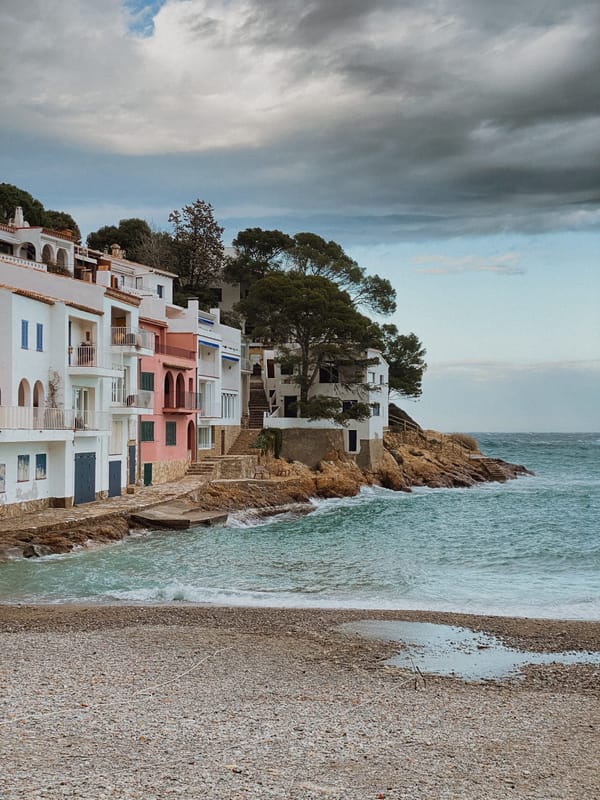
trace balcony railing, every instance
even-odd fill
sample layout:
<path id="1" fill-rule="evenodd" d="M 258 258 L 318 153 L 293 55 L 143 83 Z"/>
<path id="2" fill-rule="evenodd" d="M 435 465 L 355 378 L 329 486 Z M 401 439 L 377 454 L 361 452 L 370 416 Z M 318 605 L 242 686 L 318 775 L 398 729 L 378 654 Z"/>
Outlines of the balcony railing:
<path id="1" fill-rule="evenodd" d="M 32 260 L 11 255 L 2 253 L 0 255 L 0 259 L 6 262 L 16 264 L 23 266 L 30 267 L 42 271 L 47 271 L 47 267 L 45 263 L 37 262 Z"/>
<path id="2" fill-rule="evenodd" d="M 97 349 L 95 345 L 81 345 L 77 347 L 70 347 L 68 352 L 69 354 L 69 365 L 79 367 L 98 367 L 97 356 Z"/>
<path id="3" fill-rule="evenodd" d="M 73 411 L 62 408 L 28 407 L 18 407 L 0 406 L 0 429 L 11 430 L 69 430 L 73 428 Z"/>
<path id="4" fill-rule="evenodd" d="M 106 430 L 110 429 L 110 416 L 107 412 L 89 411 L 79 411 L 75 409 L 31 407 L 16 407 L 0 406 L 0 430 Z"/>
<path id="5" fill-rule="evenodd" d="M 123 379 L 113 379 L 111 390 L 111 406 L 116 407 L 133 407 L 149 409 L 153 409 L 154 405 L 154 392 L 150 390 L 140 390 L 136 393 L 132 393 L 124 384 Z"/>
<path id="6" fill-rule="evenodd" d="M 190 392 L 179 392 L 175 394 L 166 394 L 164 397 L 163 409 L 167 411 L 170 410 L 179 410 L 194 411 L 199 408 L 200 396 L 198 393 Z"/>
<path id="7" fill-rule="evenodd" d="M 110 430 L 111 426 L 111 415 L 106 412 L 85 410 L 87 411 L 82 411 L 73 409 L 73 428 L 75 431 L 94 430 Z"/>
<path id="8" fill-rule="evenodd" d="M 113 327 L 111 330 L 111 345 L 126 348 L 133 348 L 137 350 L 144 349 L 154 351 L 154 334 L 148 331 L 123 327 Z"/>
<path id="9" fill-rule="evenodd" d="M 155 346 L 155 353 L 196 361 L 197 358 L 196 351 L 169 345 L 164 345 L 160 344 Z"/>

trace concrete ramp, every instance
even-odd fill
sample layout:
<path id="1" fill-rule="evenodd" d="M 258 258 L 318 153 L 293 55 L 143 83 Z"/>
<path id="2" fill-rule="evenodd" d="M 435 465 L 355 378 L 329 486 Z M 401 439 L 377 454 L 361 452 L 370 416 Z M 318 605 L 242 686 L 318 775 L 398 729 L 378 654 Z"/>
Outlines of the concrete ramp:
<path id="1" fill-rule="evenodd" d="M 184 502 L 172 501 L 156 506 L 144 511 L 138 511 L 130 515 L 129 519 L 134 524 L 157 529 L 187 529 L 199 526 L 209 526 L 226 523 L 228 517 L 227 513 L 216 511 L 207 511 L 199 509 Z"/>

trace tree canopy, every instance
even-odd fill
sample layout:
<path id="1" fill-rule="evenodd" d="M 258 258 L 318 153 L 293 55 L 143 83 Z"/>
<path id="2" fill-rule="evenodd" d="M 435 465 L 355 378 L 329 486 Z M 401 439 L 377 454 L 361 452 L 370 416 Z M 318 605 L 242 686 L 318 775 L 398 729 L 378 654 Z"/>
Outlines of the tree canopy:
<path id="1" fill-rule="evenodd" d="M 35 198 L 28 192 L 14 185 L 6 183 L 0 183 L 0 222 L 7 223 L 14 215 L 17 206 L 22 207 L 25 220 L 32 226 L 42 226 L 56 231 L 71 230 L 74 241 L 80 241 L 81 237 L 79 227 L 71 215 L 62 211 L 46 210 L 41 202 Z"/>
<path id="2" fill-rule="evenodd" d="M 365 351 L 376 339 L 378 331 L 371 321 L 356 310 L 348 294 L 328 278 L 317 275 L 308 275 L 298 272 L 271 274 L 256 282 L 238 306 L 257 336 L 280 349 L 282 361 L 294 369 L 294 380 L 300 387 L 300 409 L 303 416 L 331 416 L 342 412 L 342 402 L 336 398 L 313 397 L 309 401 L 309 393 L 322 368 L 331 364 L 346 367 L 347 372 L 346 385 L 363 385 L 363 368 L 366 364 Z M 353 412 L 347 411 L 347 416 L 369 414 L 365 403 Z"/>
<path id="3" fill-rule="evenodd" d="M 225 274 L 226 278 L 242 285 L 243 293 L 255 282 L 273 272 L 288 271 L 327 278 L 349 293 L 353 303 L 358 308 L 362 307 L 386 316 L 396 310 L 395 291 L 389 280 L 376 275 L 368 275 L 365 269 L 344 252 L 342 246 L 333 241 L 327 241 L 317 234 L 306 232 L 297 233 L 292 237 L 278 230 L 265 230 L 258 228 L 249 228 L 239 233 L 233 243 L 238 255 L 229 260 Z"/>
<path id="4" fill-rule="evenodd" d="M 404 334 L 399 334 L 396 326 L 392 324 L 385 324 L 380 327 L 379 346 L 389 364 L 389 388 L 402 396 L 416 399 L 422 395 L 422 379 L 427 366 L 425 359 L 426 351 L 422 343 L 414 333 Z"/>
<path id="5" fill-rule="evenodd" d="M 112 244 L 118 244 L 121 249 L 125 251 L 127 258 L 133 261 L 139 261 L 139 250 L 142 243 L 152 233 L 150 227 L 146 221 L 139 218 L 120 219 L 118 226 L 110 225 L 104 226 L 88 235 L 87 243 L 90 248 L 101 251 L 110 251 Z"/>
<path id="6" fill-rule="evenodd" d="M 194 203 L 185 206 L 180 210 L 174 210 L 169 216 L 169 221 L 173 227 L 175 270 L 179 276 L 178 281 L 179 287 L 176 293 L 176 300 L 183 303 L 188 296 L 199 297 L 201 301 L 210 301 L 210 286 L 221 279 L 223 274 L 224 252 L 222 237 L 224 228 L 216 222 L 212 205 L 198 198 Z"/>
<path id="7" fill-rule="evenodd" d="M 278 230 L 265 230 L 258 228 L 250 228 L 238 233 L 232 243 L 236 251 L 236 256 L 227 259 L 224 275 L 225 279 L 233 283 L 240 283 L 243 288 L 243 293 L 255 282 L 266 276 L 270 272 L 281 270 L 284 256 L 293 245 L 292 237 Z"/>

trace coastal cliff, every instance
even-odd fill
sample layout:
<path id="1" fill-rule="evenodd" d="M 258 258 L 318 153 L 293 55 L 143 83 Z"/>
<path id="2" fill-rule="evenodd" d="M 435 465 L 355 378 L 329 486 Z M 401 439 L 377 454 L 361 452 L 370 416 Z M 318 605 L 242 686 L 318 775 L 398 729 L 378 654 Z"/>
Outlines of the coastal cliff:
<path id="1" fill-rule="evenodd" d="M 195 510 L 234 512 L 250 510 L 258 515 L 273 514 L 290 507 L 298 513 L 310 511 L 310 499 L 355 496 L 364 485 L 379 485 L 393 490 L 409 492 L 412 487 L 463 488 L 487 481 L 504 481 L 529 473 L 525 467 L 486 457 L 480 452 L 474 438 L 461 435 L 450 435 L 420 430 L 385 433 L 384 452 L 376 471 L 362 471 L 351 457 L 333 449 L 313 470 L 303 464 L 266 457 L 263 461 L 264 472 L 260 479 L 221 480 L 207 482 L 191 476 L 167 486 L 147 487 L 133 498 L 123 498 L 95 503 L 65 511 L 50 509 L 0 525 L 0 561 L 21 557 L 35 557 L 64 552 L 93 543 L 105 543 L 119 540 L 127 536 L 132 525 L 131 516 L 137 511 L 177 499 Z"/>

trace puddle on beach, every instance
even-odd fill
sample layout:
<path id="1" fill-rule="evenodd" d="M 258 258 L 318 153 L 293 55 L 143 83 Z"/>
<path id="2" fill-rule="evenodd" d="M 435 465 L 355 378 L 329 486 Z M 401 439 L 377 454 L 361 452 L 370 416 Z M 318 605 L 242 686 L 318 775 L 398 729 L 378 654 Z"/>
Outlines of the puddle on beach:
<path id="1" fill-rule="evenodd" d="M 520 668 L 530 664 L 547 664 L 551 663 L 572 664 L 587 663 L 600 664 L 600 652 L 564 652 L 542 653 L 520 650 L 507 647 L 497 638 L 488 634 L 475 632 L 467 628 L 440 624 L 400 621 L 365 620 L 340 626 L 341 632 L 357 634 L 366 638 L 401 642 L 406 646 L 399 654 L 388 660 L 387 664 L 413 670 L 417 667 L 421 672 L 444 676 L 458 677 L 468 681 L 517 677 L 522 675 Z"/>

